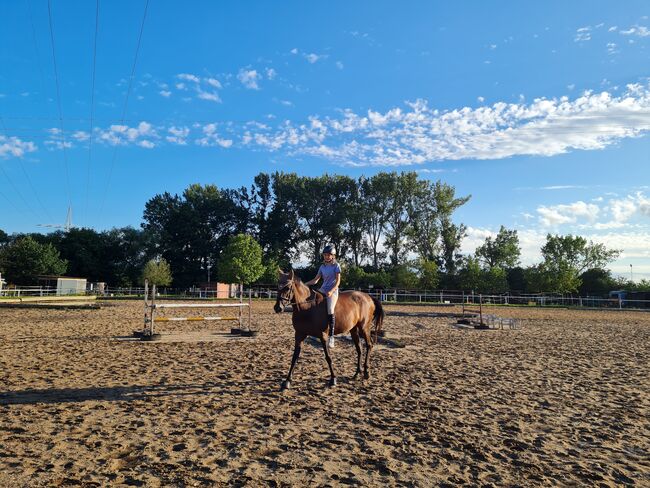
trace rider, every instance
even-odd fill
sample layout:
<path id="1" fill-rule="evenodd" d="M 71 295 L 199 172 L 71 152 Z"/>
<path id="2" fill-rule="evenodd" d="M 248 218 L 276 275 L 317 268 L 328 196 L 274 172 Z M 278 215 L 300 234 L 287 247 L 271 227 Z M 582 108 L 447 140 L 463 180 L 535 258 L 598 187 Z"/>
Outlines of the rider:
<path id="1" fill-rule="evenodd" d="M 333 349 L 334 345 L 335 313 L 335 307 L 338 299 L 341 269 L 340 265 L 336 261 L 336 253 L 335 248 L 331 245 L 326 245 L 322 251 L 323 261 L 315 278 L 305 283 L 307 285 L 311 285 L 315 284 L 322 278 L 323 282 L 319 290 L 326 298 L 329 330 L 329 347 Z"/>

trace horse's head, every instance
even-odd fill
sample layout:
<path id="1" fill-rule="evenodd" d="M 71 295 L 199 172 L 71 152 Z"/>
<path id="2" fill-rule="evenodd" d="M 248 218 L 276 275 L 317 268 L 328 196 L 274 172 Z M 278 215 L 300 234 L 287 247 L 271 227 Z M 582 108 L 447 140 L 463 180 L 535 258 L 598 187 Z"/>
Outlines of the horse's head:
<path id="1" fill-rule="evenodd" d="M 294 298 L 295 288 L 294 277 L 295 279 L 294 271 L 292 270 L 286 274 L 280 269 L 278 269 L 278 283 L 277 298 L 274 307 L 274 311 L 278 313 L 282 312 L 285 306 L 291 303 L 292 299 Z"/>

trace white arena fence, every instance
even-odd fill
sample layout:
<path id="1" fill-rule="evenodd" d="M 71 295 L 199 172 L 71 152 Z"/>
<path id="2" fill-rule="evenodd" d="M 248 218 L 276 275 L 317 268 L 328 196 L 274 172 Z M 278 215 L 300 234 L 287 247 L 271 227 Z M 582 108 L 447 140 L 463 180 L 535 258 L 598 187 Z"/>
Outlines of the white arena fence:
<path id="1" fill-rule="evenodd" d="M 481 298 L 486 305 L 506 305 L 549 306 L 618 309 L 650 309 L 650 300 L 549 294 L 482 294 L 452 290 L 361 289 L 387 303 L 407 303 L 440 304 L 446 305 L 468 303 L 478 303 Z M 276 299 L 277 289 L 270 286 L 255 286 L 242 290 L 229 296 L 217 292 L 212 288 L 178 288 L 164 287 L 157 289 L 157 296 L 172 299 L 204 300 L 227 299 L 236 299 L 250 295 L 255 299 Z M 56 287 L 31 286 L 33 287 L 3 288 L 0 297 L 43 296 L 56 295 Z M 122 298 L 141 298 L 145 293 L 145 287 L 106 287 L 103 294 L 98 294 L 99 297 Z"/>

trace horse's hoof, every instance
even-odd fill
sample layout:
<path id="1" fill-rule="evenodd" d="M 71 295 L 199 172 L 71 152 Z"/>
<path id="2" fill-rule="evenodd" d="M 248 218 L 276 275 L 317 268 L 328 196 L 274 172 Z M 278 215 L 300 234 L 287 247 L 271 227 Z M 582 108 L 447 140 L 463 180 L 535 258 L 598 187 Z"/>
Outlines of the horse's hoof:
<path id="1" fill-rule="evenodd" d="M 331 378 L 329 382 L 329 386 L 332 387 L 336 386 L 337 384 L 337 379 L 335 378 Z"/>
<path id="2" fill-rule="evenodd" d="M 283 381 L 282 385 L 281 386 L 281 391 L 283 391 L 290 388 L 291 386 L 291 382 L 289 381 Z"/>
<path id="3" fill-rule="evenodd" d="M 358 371 L 353 375 L 353 379 L 355 379 L 355 380 L 359 377 L 360 371 Z"/>
<path id="4" fill-rule="evenodd" d="M 366 379 L 366 380 L 370 378 L 370 376 L 368 372 L 366 372 L 368 371 L 364 372 L 364 379 Z"/>

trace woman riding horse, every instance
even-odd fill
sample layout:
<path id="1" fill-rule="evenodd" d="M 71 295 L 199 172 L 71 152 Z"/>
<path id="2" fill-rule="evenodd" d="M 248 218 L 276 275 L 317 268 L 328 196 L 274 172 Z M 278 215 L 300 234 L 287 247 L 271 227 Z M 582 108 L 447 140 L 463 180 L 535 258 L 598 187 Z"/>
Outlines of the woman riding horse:
<path id="1" fill-rule="evenodd" d="M 331 374 L 329 385 L 334 386 L 337 382 L 332 363 L 328 342 L 329 332 L 327 316 L 328 312 L 326 300 L 320 292 L 313 292 L 292 271 L 285 273 L 279 269 L 278 294 L 274 309 L 278 313 L 282 312 L 286 305 L 292 304 L 292 324 L 295 331 L 295 346 L 290 369 L 286 379 L 282 385 L 282 390 L 290 387 L 293 370 L 300 354 L 303 341 L 309 336 L 320 339 Z M 354 378 L 361 372 L 361 358 L 360 335 L 364 338 L 366 345 L 366 352 L 364 364 L 364 378 L 369 379 L 369 358 L 372 347 L 371 329 L 374 322 L 375 338 L 381 329 L 385 313 L 379 300 L 365 293 L 356 291 L 341 292 L 335 309 L 334 334 L 345 334 L 350 333 L 357 352 L 357 366 Z"/>

